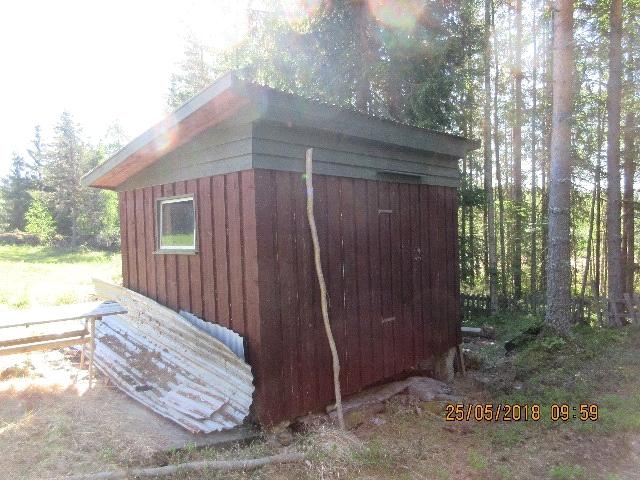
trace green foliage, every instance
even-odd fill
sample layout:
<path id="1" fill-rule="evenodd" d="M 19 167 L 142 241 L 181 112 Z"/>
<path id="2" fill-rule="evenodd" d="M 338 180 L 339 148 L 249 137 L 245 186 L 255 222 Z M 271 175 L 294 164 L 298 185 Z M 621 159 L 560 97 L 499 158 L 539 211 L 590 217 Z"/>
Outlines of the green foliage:
<path id="1" fill-rule="evenodd" d="M 37 235 L 41 242 L 45 244 L 50 244 L 56 233 L 56 225 L 54 220 L 39 192 L 34 192 L 31 204 L 25 216 L 26 223 L 25 232 Z"/>
<path id="2" fill-rule="evenodd" d="M 4 224 L 5 228 L 9 230 L 24 230 L 25 224 L 25 214 L 27 210 L 31 199 L 27 190 L 31 187 L 31 181 L 28 176 L 27 165 L 23 157 L 14 153 L 12 160 L 10 171 L 6 177 L 4 177 L 0 183 L 0 191 L 3 207 L 0 211 L 0 224 Z"/>
<path id="3" fill-rule="evenodd" d="M 580 480 L 585 478 L 586 473 L 584 468 L 580 466 L 576 465 L 558 465 L 550 468 L 549 474 L 552 479 L 561 480 Z"/>
<path id="4" fill-rule="evenodd" d="M 487 458 L 478 452 L 474 450 L 470 450 L 468 454 L 468 462 L 470 467 L 475 470 L 478 471 L 486 470 L 487 466 L 488 466 L 488 462 Z"/>

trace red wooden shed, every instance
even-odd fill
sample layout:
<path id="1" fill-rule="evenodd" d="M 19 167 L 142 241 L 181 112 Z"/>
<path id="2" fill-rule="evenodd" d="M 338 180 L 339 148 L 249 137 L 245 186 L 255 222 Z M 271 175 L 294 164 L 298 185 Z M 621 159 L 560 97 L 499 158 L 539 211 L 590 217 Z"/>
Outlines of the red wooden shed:
<path id="1" fill-rule="evenodd" d="M 265 426 L 322 409 L 333 401 L 331 358 L 323 327 L 309 228 L 305 213 L 304 152 L 314 146 L 315 211 L 330 302 L 330 317 L 340 356 L 343 395 L 353 394 L 367 386 L 414 372 L 422 361 L 442 354 L 460 342 L 457 212 L 458 160 L 477 145 L 465 139 L 332 107 L 227 76 L 223 77 L 84 177 L 85 185 L 116 190 L 119 196 L 124 285 L 176 310 L 183 310 L 233 329 L 245 338 L 247 357 L 255 377 L 254 418 Z"/>

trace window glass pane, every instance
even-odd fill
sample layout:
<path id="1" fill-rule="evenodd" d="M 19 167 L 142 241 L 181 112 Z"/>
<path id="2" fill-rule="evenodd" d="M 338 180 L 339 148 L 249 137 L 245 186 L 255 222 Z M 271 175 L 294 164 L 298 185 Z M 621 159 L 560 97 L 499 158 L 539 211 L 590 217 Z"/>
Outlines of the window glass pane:
<path id="1" fill-rule="evenodd" d="M 194 204 L 193 199 L 180 199 L 178 200 L 169 200 L 161 201 L 161 225 L 160 248 L 170 248 L 195 249 L 195 225 Z"/>

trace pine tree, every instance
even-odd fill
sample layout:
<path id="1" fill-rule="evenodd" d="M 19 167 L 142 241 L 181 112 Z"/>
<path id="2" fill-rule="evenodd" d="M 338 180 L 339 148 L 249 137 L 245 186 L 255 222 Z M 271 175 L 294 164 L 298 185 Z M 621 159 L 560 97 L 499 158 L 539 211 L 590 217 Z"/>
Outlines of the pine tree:
<path id="1" fill-rule="evenodd" d="M 22 156 L 14 153 L 12 158 L 10 171 L 7 176 L 3 178 L 0 187 L 0 192 L 2 195 L 4 203 L 4 207 L 1 212 L 2 218 L 0 222 L 5 224 L 8 230 L 24 230 L 25 224 L 25 214 L 31 200 L 27 191 L 31 184 L 30 180 L 28 176 L 27 164 Z"/>
<path id="2" fill-rule="evenodd" d="M 621 200 L 620 177 L 620 139 L 622 76 L 622 50 L 621 46 L 622 30 L 622 0 L 612 0 L 610 10 L 609 76 L 607 87 L 607 116 L 608 120 L 607 139 L 607 178 L 608 182 L 607 193 L 607 245 L 608 285 L 607 294 L 610 306 L 609 315 L 609 325 L 619 325 L 619 319 L 614 315 L 618 309 L 617 304 L 621 301 L 623 292 L 621 229 Z"/>
<path id="3" fill-rule="evenodd" d="M 85 171 L 83 167 L 83 158 L 85 147 L 79 135 L 79 128 L 74 122 L 70 113 L 64 111 L 54 129 L 54 139 L 47 154 L 48 159 L 43 180 L 47 193 L 48 204 L 58 227 L 58 232 L 70 240 L 70 244 L 74 248 L 78 245 L 80 232 L 78 221 L 84 209 L 80 179 Z"/>
<path id="4" fill-rule="evenodd" d="M 34 137 L 31 143 L 31 148 L 26 149 L 31 159 L 28 166 L 29 174 L 32 183 L 31 188 L 38 190 L 42 190 L 43 186 L 43 178 L 46 161 L 43 142 L 42 143 L 41 128 L 38 124 L 34 129 Z"/>
<path id="5" fill-rule="evenodd" d="M 555 5 L 553 24 L 553 109 L 551 139 L 551 166 L 548 215 L 549 221 L 548 233 L 547 298 L 546 322 L 564 334 L 569 331 L 571 310 L 570 237 L 571 139 L 574 64 L 573 53 L 573 0 L 558 0 Z"/>

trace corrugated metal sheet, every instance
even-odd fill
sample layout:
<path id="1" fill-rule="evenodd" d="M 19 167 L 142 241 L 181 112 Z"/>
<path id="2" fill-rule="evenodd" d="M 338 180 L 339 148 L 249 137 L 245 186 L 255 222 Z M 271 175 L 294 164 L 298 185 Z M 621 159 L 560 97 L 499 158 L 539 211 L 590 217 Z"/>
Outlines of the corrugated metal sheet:
<path id="1" fill-rule="evenodd" d="M 186 320 L 175 312 L 131 290 L 95 280 L 96 292 L 100 297 L 116 300 L 128 310 L 129 314 L 106 317 L 96 325 L 96 366 L 111 378 L 118 387 L 130 396 L 159 414 L 194 432 L 207 433 L 240 425 L 249 413 L 254 386 L 250 367 L 224 344 Z"/>
<path id="2" fill-rule="evenodd" d="M 211 322 L 206 322 L 195 315 L 186 311 L 182 310 L 178 313 L 193 325 L 211 335 L 221 341 L 241 359 L 245 361 L 244 344 L 244 340 L 240 335 L 230 329 Z"/>

